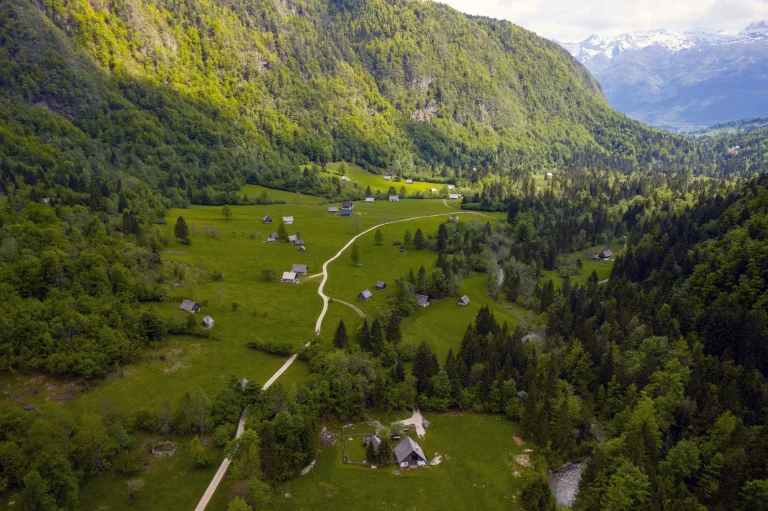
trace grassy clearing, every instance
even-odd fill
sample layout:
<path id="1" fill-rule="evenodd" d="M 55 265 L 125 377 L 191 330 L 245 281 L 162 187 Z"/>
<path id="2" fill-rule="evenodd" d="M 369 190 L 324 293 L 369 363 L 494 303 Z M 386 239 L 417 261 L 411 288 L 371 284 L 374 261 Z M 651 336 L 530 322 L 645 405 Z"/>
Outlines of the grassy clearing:
<path id="1" fill-rule="evenodd" d="M 443 183 L 434 183 L 422 181 L 416 181 L 412 184 L 406 184 L 406 179 L 404 178 L 399 182 L 383 180 L 383 175 L 378 175 L 370 173 L 361 167 L 355 164 L 344 162 L 346 169 L 346 175 L 350 180 L 351 183 L 356 183 L 364 189 L 369 185 L 373 192 L 387 193 L 391 185 L 395 188 L 398 193 L 403 185 L 409 194 L 419 191 L 428 196 L 431 188 L 435 188 L 439 191 L 443 187 L 448 186 Z M 321 174 L 321 176 L 334 177 L 341 178 L 340 168 L 342 162 L 328 163 L 326 166 L 328 173 Z M 303 168 L 307 167 L 307 164 L 300 167 Z"/>
<path id="2" fill-rule="evenodd" d="M 317 204 L 324 202 L 324 198 L 316 196 L 282 190 L 273 189 L 257 185 L 246 185 L 239 193 L 240 197 L 247 196 L 249 200 L 254 200 L 259 198 L 265 192 L 271 200 L 279 201 L 283 201 L 290 204 Z"/>
<path id="3" fill-rule="evenodd" d="M 353 508 L 370 509 L 518 509 L 522 479 L 528 469 L 514 460 L 516 456 L 530 456 L 525 451 L 533 446 L 516 444 L 513 437 L 522 435 L 519 426 L 499 415 L 429 415 L 427 419 L 432 423 L 424 439 L 418 440 L 428 458 L 432 458 L 437 452 L 443 456 L 442 464 L 424 469 L 413 469 L 394 474 L 395 465 L 373 470 L 367 467 L 343 464 L 340 442 L 322 449 L 316 466 L 307 476 L 301 476 L 285 485 L 284 492 L 291 493 L 291 498 L 279 497 L 279 508 L 302 510 Z M 516 458 L 524 463 L 526 458 Z"/>
<path id="4" fill-rule="evenodd" d="M 613 267 L 613 261 L 591 260 L 591 254 L 600 252 L 604 247 L 602 246 L 595 246 L 590 249 L 582 251 L 576 251 L 563 256 L 563 260 L 566 265 L 574 265 L 577 260 L 581 260 L 582 266 L 578 274 L 571 276 L 571 285 L 585 285 L 594 270 L 598 276 L 598 281 L 603 281 L 609 277 Z M 562 278 L 557 270 L 543 270 L 540 278 L 539 283 L 543 285 L 550 279 L 552 279 L 556 288 L 562 288 Z M 624 238 L 611 244 L 609 248 L 616 254 L 621 254 L 624 249 Z"/>
<path id="5" fill-rule="evenodd" d="M 467 326 L 474 321 L 480 307 L 488 305 L 501 325 L 506 321 L 511 331 L 530 314 L 516 304 L 509 310 L 493 301 L 487 294 L 487 276 L 483 274 L 472 274 L 465 278 L 461 290 L 462 294 L 467 294 L 471 302 L 466 306 L 458 306 L 456 299 L 452 298 L 431 301 L 430 306 L 426 308 L 417 308 L 416 312 L 403 321 L 402 326 L 404 342 L 411 342 L 417 345 L 426 341 L 436 353 L 442 364 L 450 348 L 457 353 Z"/>
<path id="6" fill-rule="evenodd" d="M 418 250 L 411 248 L 402 253 L 393 242 L 402 240 L 406 229 L 413 234 L 418 227 L 426 234 L 436 232 L 440 223 L 444 222 L 444 217 L 417 220 L 381 227 L 385 242 L 380 246 L 375 245 L 375 232 L 368 233 L 357 240 L 360 254 L 360 264 L 355 266 L 346 254 L 329 265 L 329 277 L 325 289 L 326 294 L 354 304 L 368 315 L 385 305 L 388 295 L 396 290 L 395 279 L 408 273 L 409 269 L 417 273 L 421 264 L 430 270 L 433 266 L 437 256 L 430 250 Z M 487 276 L 479 274 L 466 277 L 460 294 L 467 294 L 471 301 L 467 307 L 460 307 L 454 297 L 433 301 L 428 308 L 419 308 L 409 317 L 404 319 L 402 326 L 404 341 L 419 344 L 425 340 L 435 351 L 442 360 L 450 347 L 457 349 L 460 345 L 464 329 L 474 318 L 482 305 L 490 306 L 500 322 L 507 321 L 513 329 L 522 314 L 522 309 L 517 308 L 511 311 L 494 302 L 486 293 Z M 350 308 L 343 306 L 350 312 L 343 316 L 348 328 L 353 331 L 358 327 L 361 321 Z M 366 287 L 374 294 L 369 301 L 358 301 L 357 296 Z M 326 328 L 335 326 L 338 322 L 334 315 L 326 316 Z M 389 286 L 385 291 L 375 290 L 376 280 L 382 280 Z M 464 221 L 487 221 L 485 217 L 463 216 Z"/>
<path id="7" fill-rule="evenodd" d="M 335 254 L 352 236 L 376 224 L 423 215 L 443 215 L 433 218 L 405 222 L 384 227 L 385 245 L 401 239 L 406 228 L 413 233 L 420 226 L 425 234 L 434 233 L 447 215 L 456 213 L 439 200 L 404 200 L 398 203 L 380 201 L 374 204 L 356 203 L 353 218 L 328 215 L 320 198 L 268 190 L 273 199 L 287 200 L 288 204 L 257 206 L 235 206 L 232 219 L 226 221 L 219 206 L 169 210 L 163 230 L 170 240 L 162 256 L 170 276 L 177 268 L 185 277 L 173 277 L 169 302 L 145 305 L 162 315 L 181 317 L 178 305 L 186 297 L 202 304 L 200 318 L 209 313 L 216 321 L 211 338 L 173 337 L 158 349 L 146 349 L 138 362 L 118 369 L 103 381 L 75 382 L 32 374 L 9 373 L 0 377 L 0 383 L 17 403 L 44 406 L 64 406 L 77 415 L 109 404 L 124 410 L 157 409 L 167 402 L 175 404 L 183 393 L 200 386 L 212 398 L 223 386 L 229 373 L 263 383 L 284 363 L 284 358 L 248 348 L 251 340 L 275 340 L 289 342 L 297 347 L 313 336 L 315 321 L 323 305 L 317 291 L 320 279 L 303 277 L 300 286 L 265 281 L 261 275 L 264 267 L 286 272 L 295 263 L 309 264 L 311 274 L 321 271 L 321 264 Z M 346 253 L 331 265 L 326 293 L 355 304 L 369 313 L 384 300 L 387 292 L 378 292 L 370 303 L 361 304 L 355 299 L 358 292 L 381 278 L 394 287 L 394 278 L 422 265 L 432 267 L 436 255 L 428 250 L 409 249 L 401 255 L 395 247 L 375 246 L 373 231 L 360 239 L 361 266 L 353 267 Z M 170 458 L 149 458 L 144 487 L 137 495 L 135 509 L 194 508 L 223 456 L 219 451 L 213 467 L 200 471 L 193 469 L 184 451 L 190 439 L 179 437 L 180 453 Z M 404 338 L 416 342 L 424 337 L 443 357 L 448 345 L 458 346 L 463 330 L 484 298 L 484 277 L 479 275 L 468 278 L 463 286 L 474 302 L 467 308 L 459 308 L 453 300 L 437 303 L 407 319 L 403 326 Z M 86 481 L 81 492 L 82 509 L 128 509 L 126 477 L 108 474 Z M 362 319 L 349 307 L 332 301 L 320 337 L 330 341 L 339 318 L 354 332 Z M 294 215 L 296 221 L 289 233 L 300 232 L 308 248 L 304 254 L 288 243 L 266 243 L 269 233 L 275 231 L 282 216 Z M 308 366 L 298 360 L 277 382 L 288 387 L 303 380 L 308 375 Z M 173 240 L 173 226 L 179 214 L 184 216 L 192 231 L 190 246 Z M 229 496 L 225 482 L 211 504 L 211 509 L 224 509 Z M 246 187 L 249 197 L 257 197 L 264 188 Z M 270 225 L 260 223 L 266 213 L 277 221 Z M 212 278 L 214 271 L 225 275 L 219 282 Z M 489 220 L 471 215 L 461 215 L 465 219 Z M 217 237 L 210 234 L 215 227 Z"/>
<path id="8" fill-rule="evenodd" d="M 194 509 L 211 480 L 224 456 L 222 449 L 214 449 L 215 461 L 207 469 L 194 469 L 187 449 L 189 441 L 186 437 L 172 439 L 179 442 L 180 449 L 171 457 L 151 457 L 149 463 L 144 472 L 136 477 L 144 481 L 144 486 L 135 494 L 135 503 L 131 506 L 127 491 L 127 481 L 132 478 L 110 473 L 86 481 L 80 492 L 81 509 L 85 511 L 94 510 L 177 509 Z"/>

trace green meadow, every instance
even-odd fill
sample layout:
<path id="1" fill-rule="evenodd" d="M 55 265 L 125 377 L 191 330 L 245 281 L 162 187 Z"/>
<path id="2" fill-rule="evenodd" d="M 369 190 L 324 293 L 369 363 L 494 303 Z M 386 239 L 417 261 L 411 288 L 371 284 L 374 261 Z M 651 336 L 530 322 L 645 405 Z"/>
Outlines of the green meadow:
<path id="1" fill-rule="evenodd" d="M 30 374 L 10 373 L 3 376 L 0 383 L 18 402 L 38 406 L 63 406 L 76 415 L 110 406 L 129 411 L 156 410 L 168 403 L 175 404 L 185 392 L 200 386 L 211 398 L 222 389 L 229 374 L 263 384 L 287 359 L 249 348 L 251 340 L 290 342 L 296 349 L 314 336 L 315 322 L 323 306 L 317 291 L 322 264 L 357 234 L 378 224 L 422 216 L 439 215 L 382 226 L 384 242 L 376 246 L 373 231 L 359 238 L 360 264 L 352 264 L 348 251 L 328 266 L 327 295 L 355 304 L 366 314 L 372 314 L 395 289 L 396 278 L 422 266 L 433 267 L 436 257 L 433 251 L 409 248 L 402 254 L 394 243 L 402 240 L 406 229 L 413 233 L 420 227 L 427 237 L 435 233 L 440 223 L 459 212 L 439 199 L 382 201 L 371 204 L 356 202 L 352 218 L 330 215 L 322 198 L 247 185 L 241 192 L 254 199 L 264 193 L 286 204 L 232 207 L 232 217 L 227 221 L 221 207 L 199 206 L 170 210 L 161 229 L 169 240 L 162 255 L 169 281 L 169 297 L 167 302 L 142 305 L 162 315 L 181 319 L 180 303 L 184 298 L 197 301 L 203 308 L 197 316 L 211 315 L 216 322 L 209 338 L 174 336 L 157 348 L 144 350 L 137 362 L 117 368 L 104 380 L 76 382 Z M 456 452 L 456 460 L 428 470 L 396 477 L 382 471 L 337 470 L 337 455 L 333 448 L 324 450 L 314 477 L 329 471 L 329 484 L 358 503 L 381 501 L 394 487 L 368 485 L 352 498 L 346 491 L 361 483 L 360 477 L 385 478 L 386 483 L 423 488 L 430 499 L 449 489 L 469 471 L 478 470 L 477 479 L 488 488 L 433 501 L 450 507 L 483 496 L 493 508 L 508 502 L 489 489 L 511 492 L 511 476 L 480 468 L 486 463 L 471 456 L 474 431 L 463 431 L 465 421 L 493 430 L 492 436 L 508 443 L 517 426 L 499 418 L 479 416 L 452 418 L 447 416 L 434 418 L 445 433 L 430 435 L 424 446 L 431 452 Z M 461 292 L 470 295 L 471 305 L 459 308 L 455 299 L 436 300 L 427 308 L 419 308 L 403 322 L 403 342 L 428 342 L 442 359 L 450 347 L 458 348 L 464 331 L 481 305 L 490 305 L 500 320 L 515 325 L 521 311 L 505 309 L 486 296 L 486 276 L 477 274 L 466 277 Z M 198 502 L 224 454 L 215 450 L 216 463 L 203 471 L 194 469 L 187 453 L 189 438 L 174 435 L 180 452 L 169 458 L 147 457 L 144 487 L 137 494 L 134 509 L 191 508 Z M 130 509 L 126 483 L 129 477 L 109 474 L 85 481 L 81 493 L 82 509 Z M 362 320 L 357 313 L 347 306 L 331 300 L 319 339 L 330 339 L 340 318 L 353 333 Z M 293 244 L 265 241 L 284 216 L 293 216 L 296 223 L 286 229 L 304 240 L 308 250 L 301 254 Z M 297 263 L 309 265 L 310 276 L 302 277 L 299 285 L 265 281 L 261 272 L 268 267 L 281 274 Z M 298 360 L 276 383 L 288 386 L 300 383 L 309 373 L 307 364 Z M 186 246 L 173 238 L 173 227 L 179 215 L 184 217 L 190 228 L 191 243 Z M 325 507 L 313 499 L 324 496 L 312 490 L 290 502 L 300 508 Z M 211 502 L 211 509 L 223 509 L 229 497 L 226 480 Z M 461 221 L 504 221 L 504 214 L 480 215 L 462 213 Z M 359 302 L 356 295 L 367 287 L 375 294 L 371 301 Z M 374 284 L 379 278 L 389 285 L 388 291 L 375 291 Z M 274 224 L 261 223 L 264 215 L 272 216 Z"/>
<path id="2" fill-rule="evenodd" d="M 577 273 L 570 278 L 571 285 L 585 285 L 593 271 L 597 272 L 599 282 L 609 278 L 614 264 L 613 260 L 608 261 L 600 260 L 594 260 L 591 258 L 592 254 L 596 254 L 603 250 L 604 246 L 596 246 L 586 250 L 573 252 L 562 257 L 561 266 L 568 266 L 575 269 Z M 561 288 L 563 280 L 558 270 L 542 270 L 539 283 L 543 285 L 551 278 L 556 288 Z M 614 256 L 622 254 L 624 249 L 624 237 L 610 244 L 609 248 L 613 251 Z M 582 261 L 580 270 L 577 265 L 578 260 Z"/>
<path id="3" fill-rule="evenodd" d="M 424 417 L 432 424 L 423 439 L 416 439 L 429 460 L 438 454 L 442 456 L 441 464 L 425 468 L 400 470 L 394 465 L 373 469 L 369 467 L 343 463 L 341 443 L 337 437 L 336 444 L 323 448 L 312 471 L 287 483 L 278 498 L 278 508 L 289 510 L 378 509 L 416 509 L 433 510 L 456 509 L 519 509 L 520 493 L 525 475 L 530 470 L 527 465 L 533 452 L 530 444 L 518 445 L 514 437 L 521 438 L 521 427 L 500 415 L 445 414 Z M 365 454 L 358 437 L 347 442 L 347 453 Z M 365 427 L 356 427 L 354 433 L 367 432 Z"/>
<path id="4" fill-rule="evenodd" d="M 345 175 L 350 179 L 350 183 L 356 183 L 364 189 L 369 186 L 373 192 L 386 193 L 392 185 L 399 194 L 401 187 L 405 186 L 409 195 L 418 191 L 422 192 L 425 196 L 429 196 L 431 188 L 436 188 L 438 192 L 444 187 L 448 185 L 444 183 L 435 183 L 415 180 L 412 184 L 406 184 L 406 177 L 403 177 L 400 182 L 394 181 L 394 176 L 391 181 L 384 180 L 383 175 L 372 174 L 356 164 L 346 162 L 327 163 L 326 168 L 328 172 L 320 175 L 322 176 L 342 178 L 340 168 L 343 163 L 345 170 Z M 302 169 L 311 165 L 301 165 Z"/>

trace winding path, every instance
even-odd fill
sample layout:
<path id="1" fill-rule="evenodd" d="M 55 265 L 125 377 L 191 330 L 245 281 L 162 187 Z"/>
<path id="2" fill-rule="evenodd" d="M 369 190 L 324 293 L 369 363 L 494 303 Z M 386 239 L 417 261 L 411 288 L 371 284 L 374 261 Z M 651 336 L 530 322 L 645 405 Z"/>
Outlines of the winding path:
<path id="1" fill-rule="evenodd" d="M 331 300 L 332 300 L 345 305 L 353 309 L 360 317 L 364 317 L 365 315 L 359 308 L 348 302 L 340 300 L 336 298 L 331 298 Z"/>
<path id="2" fill-rule="evenodd" d="M 333 256 L 323 264 L 321 273 L 310 276 L 312 278 L 319 276 L 323 277 L 318 289 L 318 293 L 323 300 L 323 308 L 316 322 L 315 333 L 319 335 L 324 317 L 327 312 L 329 302 L 332 298 L 324 294 L 323 290 L 328 277 L 327 266 L 335 260 L 360 237 L 382 226 L 387 225 L 421 219 L 452 215 L 453 213 L 443 213 L 441 214 L 427 215 L 414 217 L 386 222 L 376 225 L 356 235 Z M 197 506 L 194 511 L 204 511 L 217 488 L 230 466 L 231 460 L 225 457 Z M 291 356 L 263 386 L 263 390 L 269 388 L 294 362 L 298 358 L 298 353 Z M 239 438 L 244 431 L 247 412 L 247 408 L 241 415 L 235 438 Z M 489 217 L 489 215 L 471 211 L 455 211 L 456 214 L 468 214 Z M 339 302 L 351 307 L 362 316 L 364 315 L 358 308 L 349 303 L 334 299 Z M 305 348 L 310 346 L 311 340 L 304 345 Z"/>
<path id="3" fill-rule="evenodd" d="M 382 223 L 374 226 L 356 235 L 333 256 L 323 264 L 321 273 L 311 277 L 321 275 L 323 277 L 318 289 L 318 293 L 323 300 L 323 308 L 316 322 L 315 331 L 317 336 L 320 332 L 322 322 L 327 311 L 330 298 L 324 294 L 323 290 L 328 277 L 327 266 L 339 257 L 350 246 L 360 237 L 382 226 L 405 222 L 420 219 L 447 216 L 452 215 L 447 213 L 426 215 L 391 221 Z M 453 214 L 471 214 L 486 217 L 490 216 L 472 211 L 457 211 Z"/>

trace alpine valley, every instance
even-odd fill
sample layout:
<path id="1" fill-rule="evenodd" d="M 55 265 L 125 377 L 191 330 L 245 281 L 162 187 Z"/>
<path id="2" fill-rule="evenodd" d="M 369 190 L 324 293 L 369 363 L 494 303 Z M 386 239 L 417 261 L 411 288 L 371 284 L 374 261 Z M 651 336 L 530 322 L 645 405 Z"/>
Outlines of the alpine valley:
<path id="1" fill-rule="evenodd" d="M 744 104 L 738 114 L 756 119 L 749 124 L 726 122 L 693 138 L 650 127 L 612 108 L 595 76 L 562 47 L 512 23 L 464 14 L 439 3 L 412 0 L 0 0 L 0 509 L 29 511 L 122 510 L 341 510 L 374 509 L 576 511 L 767 511 L 768 490 L 768 130 L 757 117 L 768 113 Z M 630 36 L 616 43 L 593 41 L 571 50 L 606 69 L 633 56 L 739 52 L 749 73 L 760 73 L 750 54 L 762 48 L 765 25 L 756 25 L 727 44 L 722 34 Z M 709 94 L 731 95 L 724 81 L 735 64 L 710 60 Z M 757 103 L 762 90 L 741 90 Z"/>

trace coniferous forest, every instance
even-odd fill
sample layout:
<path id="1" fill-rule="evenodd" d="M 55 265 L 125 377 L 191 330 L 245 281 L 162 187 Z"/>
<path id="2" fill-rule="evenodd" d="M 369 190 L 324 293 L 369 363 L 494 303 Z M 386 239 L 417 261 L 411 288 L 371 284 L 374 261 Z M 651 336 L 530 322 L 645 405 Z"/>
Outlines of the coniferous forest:
<path id="1" fill-rule="evenodd" d="M 135 411 L 113 409 L 76 416 L 52 408 L 35 415 L 0 401 L 0 492 L 17 495 L 22 509 L 78 509 L 81 482 L 108 472 L 130 475 L 141 471 L 139 435 L 207 435 L 233 459 L 231 476 L 244 485 L 247 504 L 258 510 L 272 505 L 271 488 L 294 477 L 315 455 L 324 419 L 359 420 L 367 409 L 482 412 L 504 415 L 520 423 L 538 448 L 541 474 L 574 460 L 589 459 L 575 510 L 768 510 L 768 129 L 695 140 L 646 127 L 609 108 L 595 79 L 560 47 L 508 22 L 464 15 L 442 4 L 404 0 L 115 0 L 7 0 L 0 3 L 0 291 L 0 371 L 35 371 L 64 378 L 98 379 L 137 360 L 144 348 L 162 345 L 170 335 L 208 336 L 195 320 L 172 321 L 138 305 L 168 300 L 168 278 L 160 255 L 168 241 L 160 229 L 169 207 L 242 204 L 239 192 L 246 183 L 340 200 L 352 197 L 315 171 L 329 163 L 347 160 L 374 174 L 388 173 L 472 188 L 460 204 L 464 210 L 507 213 L 504 224 L 445 222 L 437 232 L 417 232 L 416 249 L 434 252 L 434 265 L 412 269 L 394 284 L 386 307 L 355 331 L 338 325 L 333 345 L 315 344 L 300 354 L 312 372 L 295 393 L 232 379 L 212 398 L 196 387 L 168 407 Z M 460 349 L 440 359 L 426 343 L 405 350 L 399 321 L 416 310 L 415 293 L 451 298 L 471 272 L 488 273 L 488 292 L 543 318 L 544 330 L 534 343 L 483 308 L 463 334 Z M 621 239 L 625 246 L 605 283 L 594 274 L 583 284 L 571 284 L 564 255 Z M 554 509 L 549 495 L 534 478 L 523 493 L 524 509 Z M 232 441 L 240 412 L 250 410 L 246 434 Z M 549 270 L 563 273 L 562 287 L 541 278 Z M 194 460 L 203 467 L 213 463 L 201 447 Z"/>

